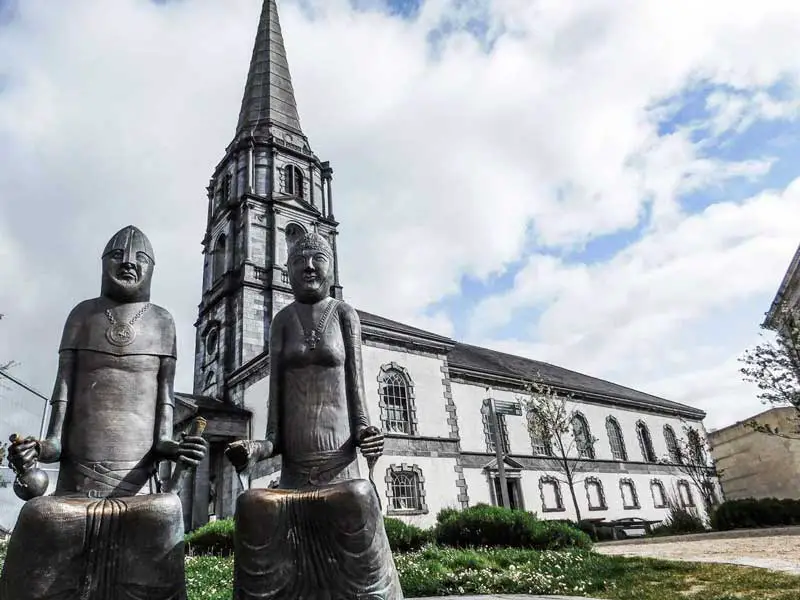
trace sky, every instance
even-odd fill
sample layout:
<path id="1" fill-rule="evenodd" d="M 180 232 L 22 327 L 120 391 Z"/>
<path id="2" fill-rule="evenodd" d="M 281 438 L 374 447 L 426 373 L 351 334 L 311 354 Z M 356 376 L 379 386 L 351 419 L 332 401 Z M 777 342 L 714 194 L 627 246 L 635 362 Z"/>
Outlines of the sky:
<path id="1" fill-rule="evenodd" d="M 332 162 L 344 299 L 359 308 L 480 345 L 546 361 L 704 409 L 709 430 L 762 411 L 754 387 L 741 381 L 737 358 L 758 340 L 760 325 L 800 239 L 800 4 L 794 0 L 672 0 L 280 0 L 281 21 L 303 129 L 318 157 Z M 0 363 L 14 359 L 13 373 L 46 394 L 51 393 L 63 320 L 77 302 L 99 294 L 101 249 L 121 226 L 135 223 L 150 237 L 157 255 L 152 298 L 176 318 L 179 343 L 178 390 L 191 391 L 195 319 L 200 296 L 208 181 L 234 132 L 260 10 L 260 0 L 0 0 L 0 314 Z M 41 400 L 6 386 L 4 422 L 37 431 Z"/>

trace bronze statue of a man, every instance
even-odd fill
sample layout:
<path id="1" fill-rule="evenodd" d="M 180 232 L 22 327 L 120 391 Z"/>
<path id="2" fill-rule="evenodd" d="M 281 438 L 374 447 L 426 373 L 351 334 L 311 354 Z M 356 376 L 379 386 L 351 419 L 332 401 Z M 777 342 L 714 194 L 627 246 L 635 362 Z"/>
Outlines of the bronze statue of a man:
<path id="1" fill-rule="evenodd" d="M 150 303 L 150 289 L 155 261 L 151 244 L 141 231 L 130 225 L 114 235 L 104 249 L 101 297 L 79 303 L 68 316 L 62 337 L 48 433 L 44 440 L 28 439 L 10 446 L 9 461 L 21 475 L 37 463 L 59 463 L 59 475 L 54 495 L 34 497 L 23 506 L 10 542 L 0 581 L 0 600 L 184 600 L 185 590 L 182 507 L 178 495 L 161 492 L 156 470 L 160 461 L 176 461 L 192 467 L 204 458 L 208 444 L 199 436 L 185 436 L 180 443 L 172 440 L 173 391 L 176 357 L 175 326 L 167 310 Z"/>
<path id="2" fill-rule="evenodd" d="M 364 390 L 360 322 L 355 309 L 329 296 L 332 279 L 332 250 L 325 239 L 314 233 L 301 236 L 290 244 L 288 268 L 295 301 L 277 313 L 270 328 L 270 383 L 267 432 L 264 441 L 237 441 L 225 452 L 238 471 L 252 467 L 256 462 L 279 454 L 282 459 L 280 482 L 275 489 L 252 489 L 239 496 L 236 509 L 234 596 L 235 600 L 276 599 L 311 600 L 357 598 L 376 600 L 397 600 L 403 597 L 384 526 L 378 498 L 369 481 L 360 478 L 356 450 L 359 446 L 369 463 L 383 453 L 383 435 L 369 421 Z"/>

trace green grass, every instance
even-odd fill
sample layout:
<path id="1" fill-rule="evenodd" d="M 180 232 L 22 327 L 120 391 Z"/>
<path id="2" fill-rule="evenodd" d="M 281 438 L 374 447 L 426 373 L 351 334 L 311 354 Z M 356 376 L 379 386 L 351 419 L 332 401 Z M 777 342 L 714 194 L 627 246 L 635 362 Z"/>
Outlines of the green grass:
<path id="1" fill-rule="evenodd" d="M 753 568 L 717 564 L 691 563 L 603 555 L 582 549 L 562 552 L 509 549 L 463 550 L 430 546 L 420 551 L 396 555 L 396 561 L 406 597 L 469 594 L 522 594 L 526 593 L 580 595 L 612 600 L 800 600 L 800 577 Z M 233 557 L 216 556 L 189 556 L 187 560 L 186 569 L 189 600 L 230 600 L 232 593 Z M 0 558 L 5 551 L 0 543 Z"/>

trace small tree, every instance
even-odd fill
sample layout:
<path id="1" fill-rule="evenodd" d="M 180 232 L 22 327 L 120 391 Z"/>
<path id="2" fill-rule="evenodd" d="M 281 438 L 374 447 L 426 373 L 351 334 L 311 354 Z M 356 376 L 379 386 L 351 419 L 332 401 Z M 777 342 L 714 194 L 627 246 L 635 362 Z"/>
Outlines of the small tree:
<path id="1" fill-rule="evenodd" d="M 758 397 L 765 404 L 777 406 L 793 406 L 796 412 L 791 431 L 784 431 L 753 419 L 745 424 L 759 432 L 792 439 L 800 438 L 800 325 L 793 312 L 784 304 L 778 308 L 776 315 L 777 328 L 773 331 L 767 324 L 762 324 L 761 342 L 754 347 L 745 351 L 740 360 L 744 365 L 739 369 L 745 381 L 755 383 L 760 390 Z"/>
<path id="2" fill-rule="evenodd" d="M 592 437 L 584 418 L 572 406 L 574 402 L 574 394 L 560 392 L 537 376 L 527 386 L 527 399 L 521 398 L 528 408 L 528 428 L 532 439 L 543 449 L 550 468 L 562 476 L 556 478 L 567 485 L 570 493 L 578 522 L 582 519 L 574 485 L 583 480 L 580 474 L 589 469 L 590 460 L 594 458 L 594 446 L 597 438 Z"/>
<path id="3" fill-rule="evenodd" d="M 689 426 L 683 426 L 684 435 L 676 440 L 675 456 L 671 456 L 660 460 L 665 464 L 669 464 L 691 480 L 700 492 L 706 511 L 709 516 L 716 500 L 715 481 L 719 478 L 720 474 L 713 459 L 709 459 L 709 453 L 707 452 L 700 433 L 696 428 Z"/>

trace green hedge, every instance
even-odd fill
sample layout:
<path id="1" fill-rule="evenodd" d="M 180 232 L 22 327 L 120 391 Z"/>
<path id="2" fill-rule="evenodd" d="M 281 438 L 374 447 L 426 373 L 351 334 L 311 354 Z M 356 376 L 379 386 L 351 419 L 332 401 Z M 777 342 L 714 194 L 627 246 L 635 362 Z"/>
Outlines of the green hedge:
<path id="1" fill-rule="evenodd" d="M 746 528 L 771 527 L 793 525 L 800 525 L 800 500 L 771 498 L 759 499 L 744 499 L 727 501 L 718 506 L 712 513 L 711 524 L 714 530 L 726 530 Z"/>
<path id="2" fill-rule="evenodd" d="M 436 526 L 430 529 L 423 529 L 388 516 L 384 521 L 390 546 L 397 553 L 414 552 L 434 543 L 446 547 L 467 548 L 474 547 L 519 548 L 545 550 L 557 550 L 569 548 L 587 549 L 592 546 L 592 539 L 574 525 L 565 522 L 539 521 L 534 514 L 483 504 L 462 510 L 446 509 L 438 513 Z M 186 552 L 191 555 L 232 555 L 234 526 L 232 518 L 212 522 L 186 535 Z"/>
<path id="3" fill-rule="evenodd" d="M 592 544 L 591 538 L 575 526 L 564 522 L 540 521 L 533 513 L 480 504 L 460 511 L 443 511 L 438 515 L 434 538 L 439 545 L 460 548 L 469 547 L 522 548 L 544 550 L 558 550 L 568 548 L 590 548 Z"/>
<path id="4" fill-rule="evenodd" d="M 397 518 L 386 517 L 384 520 L 385 527 L 391 550 L 396 553 L 401 553 L 417 551 L 434 541 L 433 531 L 429 529 L 423 529 L 406 523 Z"/>
<path id="5" fill-rule="evenodd" d="M 234 524 L 233 518 L 230 518 L 222 520 L 212 521 L 185 536 L 186 548 L 187 554 L 196 555 L 220 555 L 227 556 L 233 554 L 233 546 Z"/>

